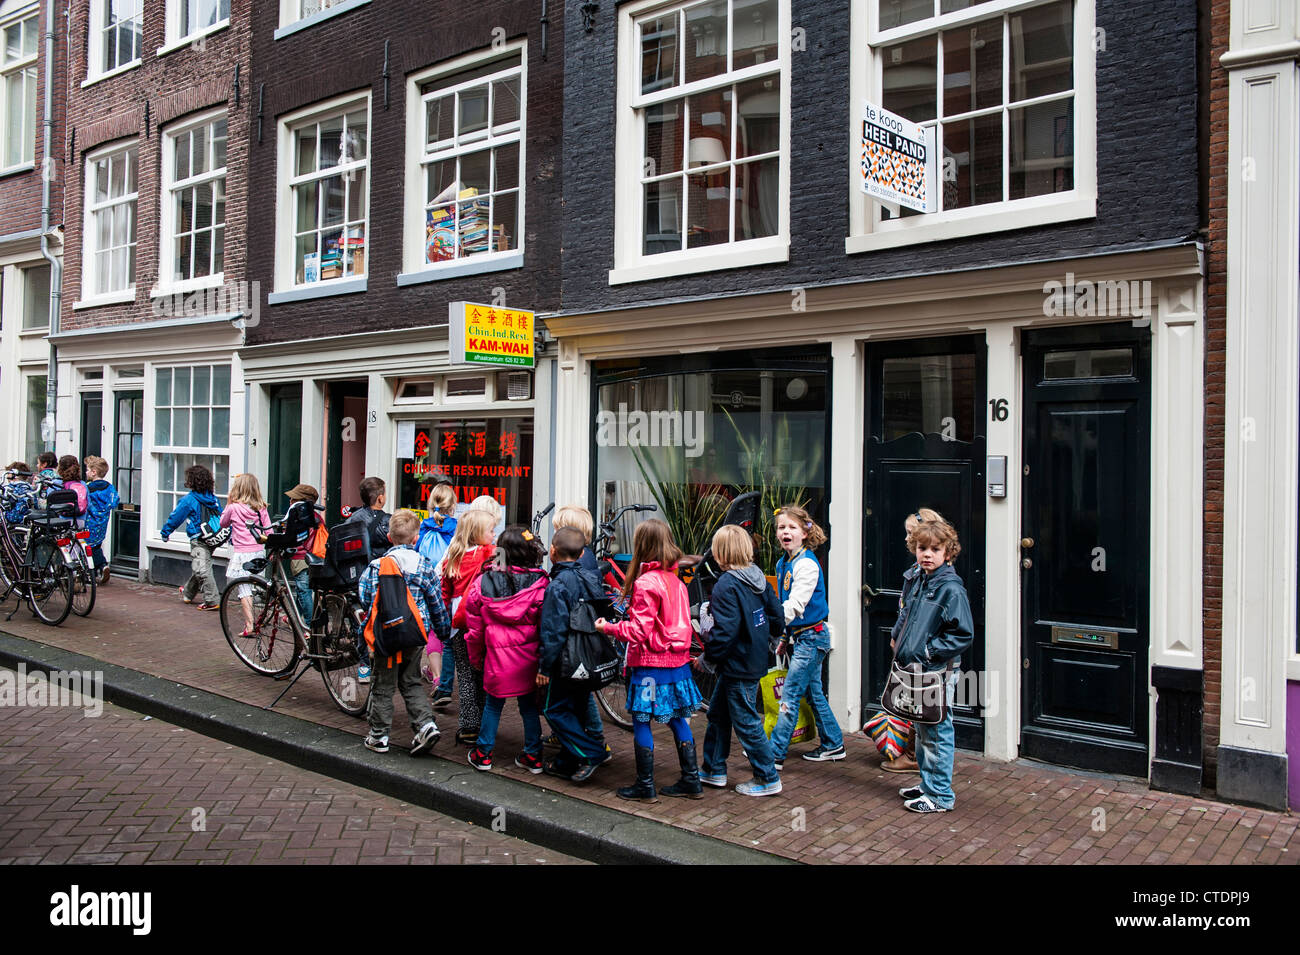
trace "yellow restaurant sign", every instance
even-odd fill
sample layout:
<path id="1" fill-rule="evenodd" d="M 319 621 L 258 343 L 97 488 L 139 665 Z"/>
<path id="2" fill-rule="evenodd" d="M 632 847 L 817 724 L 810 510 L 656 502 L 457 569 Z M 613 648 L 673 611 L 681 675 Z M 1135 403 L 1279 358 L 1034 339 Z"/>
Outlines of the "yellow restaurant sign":
<path id="1" fill-rule="evenodd" d="M 534 312 L 466 302 L 451 302 L 449 306 L 449 359 L 451 363 L 478 363 L 532 368 L 535 364 L 534 341 Z"/>

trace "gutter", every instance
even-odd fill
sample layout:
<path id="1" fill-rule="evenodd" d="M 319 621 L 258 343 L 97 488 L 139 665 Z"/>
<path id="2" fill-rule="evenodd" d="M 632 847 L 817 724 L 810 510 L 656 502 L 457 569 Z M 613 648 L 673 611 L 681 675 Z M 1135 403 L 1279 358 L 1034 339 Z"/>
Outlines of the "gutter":
<path id="1" fill-rule="evenodd" d="M 47 449 L 54 450 L 57 444 L 56 416 L 57 400 L 57 345 L 53 338 L 59 333 L 61 315 L 62 259 L 51 251 L 50 245 L 52 212 L 51 204 L 52 182 L 54 178 L 55 161 L 52 155 L 54 118 L 53 100 L 55 64 L 55 32 L 56 0 L 46 0 L 44 40 L 44 78 L 42 180 L 41 226 L 40 240 L 42 256 L 50 263 L 51 269 L 49 317 L 50 321 L 46 406 L 46 421 L 49 427 Z"/>

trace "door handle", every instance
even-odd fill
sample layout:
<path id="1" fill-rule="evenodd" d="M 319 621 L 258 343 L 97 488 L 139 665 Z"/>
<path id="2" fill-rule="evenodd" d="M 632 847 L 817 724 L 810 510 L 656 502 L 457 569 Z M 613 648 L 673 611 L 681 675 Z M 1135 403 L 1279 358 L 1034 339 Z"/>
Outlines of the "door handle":
<path id="1" fill-rule="evenodd" d="M 869 607 L 872 602 L 879 594 L 870 584 L 864 583 L 860 591 L 863 607 Z"/>
<path id="2" fill-rule="evenodd" d="M 1023 537 L 1020 543 L 1021 549 L 1033 549 L 1035 541 L 1030 537 Z"/>
<path id="3" fill-rule="evenodd" d="M 1033 565 L 1032 560 L 1028 558 L 1024 558 L 1021 563 L 1023 569 L 1031 569 Z"/>

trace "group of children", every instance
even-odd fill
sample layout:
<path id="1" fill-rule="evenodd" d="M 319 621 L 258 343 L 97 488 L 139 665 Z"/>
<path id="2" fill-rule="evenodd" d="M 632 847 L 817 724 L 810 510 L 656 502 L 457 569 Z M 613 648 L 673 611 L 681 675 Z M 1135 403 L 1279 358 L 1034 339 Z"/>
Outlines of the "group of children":
<path id="1" fill-rule="evenodd" d="M 9 497 L 13 503 L 5 512 L 6 521 L 15 522 L 23 520 L 34 505 L 42 505 L 52 490 L 65 490 L 76 494 L 76 523 L 90 534 L 87 540 L 98 584 L 105 585 L 110 581 L 110 570 L 103 548 L 111 513 L 119 504 L 119 493 L 107 479 L 108 465 L 104 458 L 93 455 L 84 458 L 84 482 L 82 464 L 72 455 L 57 456 L 49 451 L 40 453 L 37 460 L 37 473 L 30 472 L 27 462 L 13 461 L 6 468 Z"/>

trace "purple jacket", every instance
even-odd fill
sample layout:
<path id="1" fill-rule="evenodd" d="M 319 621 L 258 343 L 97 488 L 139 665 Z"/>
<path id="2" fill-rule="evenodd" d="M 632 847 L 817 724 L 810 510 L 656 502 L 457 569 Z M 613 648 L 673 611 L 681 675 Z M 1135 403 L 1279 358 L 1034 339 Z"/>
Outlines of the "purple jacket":
<path id="1" fill-rule="evenodd" d="M 539 647 L 538 625 L 548 577 L 541 569 L 512 567 L 507 570 L 487 570 L 473 582 L 464 602 L 467 628 L 466 639 L 471 666 L 484 671 L 484 688 L 489 695 L 500 698 L 516 697 L 535 691 L 538 669 Z"/>

